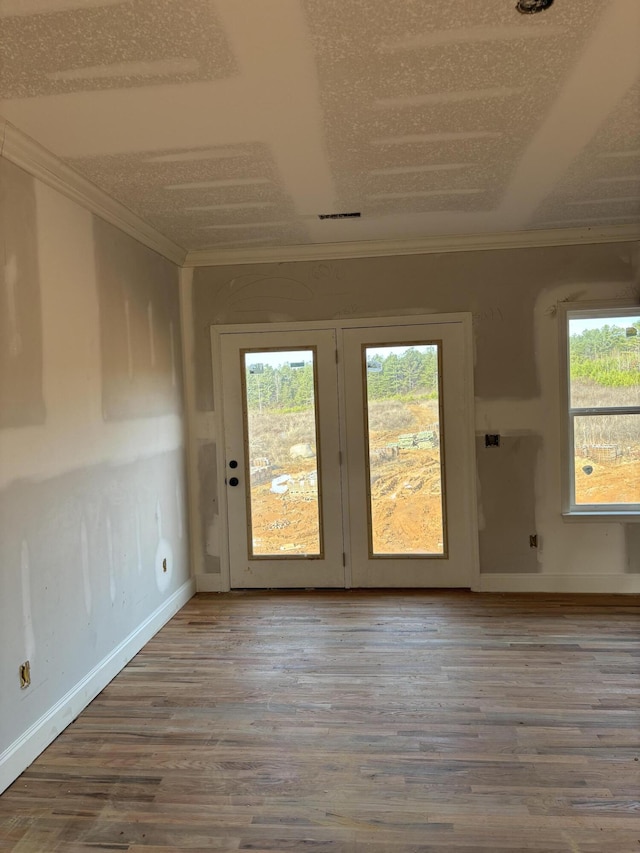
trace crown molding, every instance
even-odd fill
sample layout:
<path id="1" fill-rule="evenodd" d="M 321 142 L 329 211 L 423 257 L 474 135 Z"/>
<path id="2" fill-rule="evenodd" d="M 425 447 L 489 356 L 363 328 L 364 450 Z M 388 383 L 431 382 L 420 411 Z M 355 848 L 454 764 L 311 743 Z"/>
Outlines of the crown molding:
<path id="1" fill-rule="evenodd" d="M 640 225 L 630 225 L 524 231 L 471 235 L 457 235 L 426 237 L 415 239 L 400 239 L 318 244 L 308 245 L 238 249 L 209 249 L 188 252 L 183 265 L 189 267 L 263 263 L 345 259 L 400 255 L 424 254 L 573 245 L 615 242 L 631 242 L 640 240 Z"/>
<path id="2" fill-rule="evenodd" d="M 45 148 L 0 116 L 0 155 L 6 159 L 83 207 L 131 236 L 146 246 L 180 266 L 184 263 L 186 252 L 180 247 L 119 202 L 68 166 Z"/>
<path id="3" fill-rule="evenodd" d="M 208 249 L 187 252 L 137 215 L 63 162 L 45 148 L 0 116 L 0 155 L 96 215 L 117 227 L 143 244 L 180 266 L 189 267 L 323 260 L 506 249 L 640 241 L 640 224 L 612 226 L 538 230 L 468 235 L 437 236 L 409 239 L 397 239 L 283 246 L 268 246 L 257 248 Z"/>

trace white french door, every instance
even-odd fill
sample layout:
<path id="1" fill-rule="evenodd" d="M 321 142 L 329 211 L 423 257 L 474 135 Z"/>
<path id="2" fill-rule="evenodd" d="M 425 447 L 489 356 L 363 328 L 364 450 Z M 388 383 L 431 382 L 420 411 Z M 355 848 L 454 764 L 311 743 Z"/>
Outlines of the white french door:
<path id="1" fill-rule="evenodd" d="M 224 473 L 228 536 L 230 588 L 361 587 L 471 587 L 478 568 L 469 330 L 466 314 L 420 322 L 384 320 L 292 327 L 262 327 L 250 332 L 233 327 L 217 327 L 212 334 L 223 403 Z"/>
<path id="2" fill-rule="evenodd" d="M 231 588 L 298 587 L 344 587 L 338 388 L 336 366 L 336 332 L 332 329 L 220 335 L 223 392 L 225 466 Z"/>
<path id="3" fill-rule="evenodd" d="M 475 475 L 473 452 L 469 445 L 464 329 L 462 323 L 433 323 L 343 330 L 345 408 L 349 506 L 349 552 L 353 587 L 471 587 L 474 577 L 476 535 L 474 518 L 475 508 L 469 501 Z"/>

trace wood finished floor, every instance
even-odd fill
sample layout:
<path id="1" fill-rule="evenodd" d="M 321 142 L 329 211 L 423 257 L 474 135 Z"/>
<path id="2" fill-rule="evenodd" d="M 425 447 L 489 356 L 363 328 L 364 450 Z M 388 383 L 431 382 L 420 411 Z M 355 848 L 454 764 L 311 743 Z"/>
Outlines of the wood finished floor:
<path id="1" fill-rule="evenodd" d="M 636 598 L 583 596 L 494 596 L 463 593 L 382 593 L 340 592 L 200 595 L 193 599 L 0 798 L 0 850 L 20 851 L 124 850 L 133 853 L 249 851 L 331 853 L 419 853 L 430 851 L 617 853 L 640 850 L 640 609 Z"/>

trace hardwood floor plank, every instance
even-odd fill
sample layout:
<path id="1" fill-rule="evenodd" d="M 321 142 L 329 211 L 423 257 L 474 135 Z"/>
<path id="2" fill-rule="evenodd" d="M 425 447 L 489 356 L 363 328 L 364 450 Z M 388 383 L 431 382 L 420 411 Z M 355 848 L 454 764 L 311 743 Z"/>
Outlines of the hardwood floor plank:
<path id="1" fill-rule="evenodd" d="M 534 851 L 538 853 L 623 853 L 640 850 L 640 609 L 632 597 L 475 595 L 453 591 L 201 594 L 188 603 L 0 799 L 0 850 L 17 852 L 123 850 L 132 853 L 201 853 L 205 851 L 302 851 L 340 853 L 423 853 Z"/>

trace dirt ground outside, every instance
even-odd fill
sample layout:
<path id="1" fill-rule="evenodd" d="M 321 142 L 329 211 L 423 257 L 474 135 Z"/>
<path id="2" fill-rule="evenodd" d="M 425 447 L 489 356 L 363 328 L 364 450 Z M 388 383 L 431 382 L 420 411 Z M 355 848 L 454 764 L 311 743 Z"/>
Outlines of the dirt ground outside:
<path id="1" fill-rule="evenodd" d="M 575 464 L 575 492 L 576 504 L 623 503 L 640 503 L 640 458 L 633 459 L 622 457 L 618 461 L 597 462 L 590 458 L 582 457 L 576 457 Z"/>
<path id="2" fill-rule="evenodd" d="M 440 463 L 440 442 L 437 401 L 428 400 L 424 402 L 371 404 L 369 415 L 370 427 L 370 479 L 372 540 L 374 554 L 440 554 L 444 553 L 443 508 Z M 262 413 L 260 417 L 260 459 L 264 468 L 254 473 L 251 494 L 253 549 L 255 555 L 320 554 L 319 510 L 314 480 L 316 475 L 315 436 L 313 424 L 299 414 Z M 313 457 L 291 459 L 292 448 L 307 444 L 315 451 Z"/>
<path id="3" fill-rule="evenodd" d="M 371 547 L 375 555 L 443 554 L 445 550 L 444 498 L 441 474 L 441 448 L 437 401 L 432 399 L 405 401 L 388 399 L 369 403 L 369 431 Z M 320 555 L 321 537 L 317 496 L 316 428 L 313 411 L 305 412 L 263 412 L 253 416 L 250 428 L 252 439 L 251 499 L 253 554 L 258 555 Z M 580 426 L 579 454 L 575 459 L 575 491 L 577 504 L 640 503 L 640 444 L 636 417 L 591 419 Z"/>

